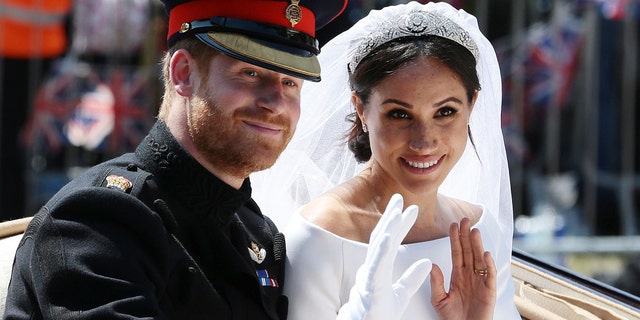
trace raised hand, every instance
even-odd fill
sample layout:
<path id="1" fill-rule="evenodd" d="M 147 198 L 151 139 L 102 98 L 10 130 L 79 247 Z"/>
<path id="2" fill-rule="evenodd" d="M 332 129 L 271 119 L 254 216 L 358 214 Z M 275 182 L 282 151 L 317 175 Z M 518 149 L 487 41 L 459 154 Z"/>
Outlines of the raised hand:
<path id="1" fill-rule="evenodd" d="M 480 232 L 476 229 L 470 230 L 470 220 L 464 217 L 459 224 L 452 224 L 449 231 L 451 242 L 453 266 L 450 285 L 448 294 L 445 290 L 443 273 L 437 265 L 433 265 L 431 273 L 432 304 L 441 319 L 452 320 L 475 319 L 481 320 L 486 319 L 493 319 L 493 313 L 496 301 L 496 269 L 495 264 L 489 252 L 484 251 Z"/>
<path id="2" fill-rule="evenodd" d="M 350 292 L 349 302 L 341 307 L 337 319 L 354 319 L 378 320 L 399 319 L 404 312 L 409 301 L 427 277 L 431 269 L 431 261 L 427 259 L 418 260 L 409 267 L 398 281 L 392 284 L 392 275 L 393 267 L 398 248 L 417 218 L 418 207 L 414 205 L 410 206 L 403 212 L 403 199 L 401 195 L 395 193 L 391 198 L 380 220 L 371 234 L 366 257 L 362 266 L 358 269 L 355 283 Z"/>

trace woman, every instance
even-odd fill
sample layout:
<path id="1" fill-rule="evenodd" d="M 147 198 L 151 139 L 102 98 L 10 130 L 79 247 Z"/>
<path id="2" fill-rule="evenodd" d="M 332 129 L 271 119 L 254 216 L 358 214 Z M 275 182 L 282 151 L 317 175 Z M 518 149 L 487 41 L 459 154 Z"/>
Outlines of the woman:
<path id="1" fill-rule="evenodd" d="M 479 30 L 474 17 L 445 3 L 420 4 L 414 2 L 374 11 L 323 47 L 320 56 L 323 80 L 319 85 L 305 84 L 302 95 L 303 111 L 296 135 L 273 169 L 263 175 L 277 174 L 290 198 L 279 196 L 273 187 L 267 195 L 260 193 L 261 176 L 252 177 L 258 193 L 254 196 L 269 213 L 286 212 L 311 199 L 288 223 L 286 230 L 288 264 L 285 292 L 290 300 L 290 319 L 334 319 L 347 301 L 353 300 L 352 286 L 358 286 L 356 274 L 365 259 L 371 234 L 393 193 L 400 193 L 407 204 L 416 204 L 420 211 L 397 254 L 393 270 L 395 280 L 418 259 L 429 258 L 434 266 L 430 276 L 408 302 L 404 314 L 394 314 L 394 318 L 419 319 L 471 318 L 517 319 L 510 267 L 512 227 L 512 214 L 506 158 L 500 128 L 500 73 L 493 48 Z M 353 111 L 347 144 L 358 163 L 349 159 L 338 138 L 344 134 L 342 119 Z M 337 185 L 318 197 L 316 192 Z"/>

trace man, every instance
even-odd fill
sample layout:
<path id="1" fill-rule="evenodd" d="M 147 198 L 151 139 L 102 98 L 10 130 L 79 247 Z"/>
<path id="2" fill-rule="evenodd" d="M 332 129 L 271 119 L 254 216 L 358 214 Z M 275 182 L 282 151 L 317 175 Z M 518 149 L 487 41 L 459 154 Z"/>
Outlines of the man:
<path id="1" fill-rule="evenodd" d="M 163 61 L 165 92 L 157 123 L 135 151 L 91 168 L 59 191 L 33 218 L 17 251 L 6 306 L 5 319 L 127 319 L 131 318 L 180 319 L 286 319 L 287 298 L 282 295 L 285 249 L 282 235 L 251 199 L 250 173 L 270 167 L 290 140 L 300 113 L 299 96 L 303 80 L 319 81 L 318 44 L 314 37 L 315 30 L 327 23 L 345 8 L 346 0 L 319 1 L 215 0 L 163 0 L 169 15 L 168 50 Z"/>

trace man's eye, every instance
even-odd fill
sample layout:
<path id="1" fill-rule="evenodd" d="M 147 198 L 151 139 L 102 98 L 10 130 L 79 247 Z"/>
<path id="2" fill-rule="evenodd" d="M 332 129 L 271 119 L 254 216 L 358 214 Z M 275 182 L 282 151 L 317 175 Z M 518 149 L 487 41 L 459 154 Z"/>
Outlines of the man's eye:
<path id="1" fill-rule="evenodd" d="M 258 72 L 254 70 L 246 70 L 245 73 L 246 74 L 249 76 L 253 77 L 257 77 L 258 76 Z"/>
<path id="2" fill-rule="evenodd" d="M 296 85 L 297 84 L 293 81 L 289 80 L 283 80 L 283 84 L 286 86 L 290 86 L 292 87 Z"/>

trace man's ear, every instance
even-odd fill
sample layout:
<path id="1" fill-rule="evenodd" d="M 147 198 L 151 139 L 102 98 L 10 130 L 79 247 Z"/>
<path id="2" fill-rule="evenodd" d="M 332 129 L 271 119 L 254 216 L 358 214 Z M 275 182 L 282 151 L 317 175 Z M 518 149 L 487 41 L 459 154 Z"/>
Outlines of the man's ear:
<path id="1" fill-rule="evenodd" d="M 172 56 L 170 62 L 170 79 L 175 90 L 179 95 L 187 97 L 191 96 L 192 94 L 196 92 L 196 81 L 198 74 L 198 70 L 196 62 L 191 54 L 186 49 L 178 49 Z"/>

